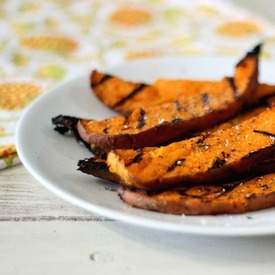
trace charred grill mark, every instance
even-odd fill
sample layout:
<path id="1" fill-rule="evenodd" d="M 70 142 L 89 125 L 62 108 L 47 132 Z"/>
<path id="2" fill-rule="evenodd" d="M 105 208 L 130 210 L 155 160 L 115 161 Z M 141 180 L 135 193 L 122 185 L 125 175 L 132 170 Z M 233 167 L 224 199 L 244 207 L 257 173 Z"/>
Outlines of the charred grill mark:
<path id="1" fill-rule="evenodd" d="M 108 134 L 109 128 L 110 127 L 106 127 L 103 129 L 103 133 Z"/>
<path id="2" fill-rule="evenodd" d="M 196 145 L 198 148 L 203 149 L 205 150 L 209 148 L 209 146 L 207 143 L 206 144 L 204 140 L 206 139 L 203 138 L 199 138 L 201 139 L 197 140 Z"/>
<path id="3" fill-rule="evenodd" d="M 132 160 L 131 162 L 126 165 L 127 166 L 129 166 L 135 163 L 139 163 L 142 159 L 143 155 L 142 157 L 143 154 L 142 153 L 138 153 Z"/>
<path id="4" fill-rule="evenodd" d="M 225 165 L 226 161 L 225 159 L 218 157 L 217 157 L 213 163 L 212 167 L 211 168 L 211 169 L 215 169 L 223 167 Z"/>
<path id="5" fill-rule="evenodd" d="M 133 91 L 129 93 L 129 95 L 123 98 L 114 105 L 113 107 L 116 108 L 123 104 L 134 96 L 139 93 L 146 87 L 147 87 L 147 85 L 142 83 L 132 90 Z"/>
<path id="6" fill-rule="evenodd" d="M 259 44 L 255 46 L 252 50 L 247 53 L 248 57 L 250 55 L 255 56 L 253 55 L 258 55 L 260 53 L 263 43 L 259 43 Z"/>
<path id="7" fill-rule="evenodd" d="M 132 161 L 132 163 L 139 163 L 142 159 L 142 153 L 140 153 L 136 155 Z"/>
<path id="8" fill-rule="evenodd" d="M 227 158 L 229 158 L 230 154 L 223 152 L 222 152 L 221 156 L 216 158 L 213 163 L 213 164 L 210 169 L 213 169 L 222 168 L 226 163 Z"/>
<path id="9" fill-rule="evenodd" d="M 140 129 L 144 127 L 145 125 L 145 121 L 146 111 L 145 113 L 144 108 L 143 110 L 141 107 L 140 112 L 138 119 L 137 128 Z"/>
<path id="10" fill-rule="evenodd" d="M 89 174 L 92 172 L 90 171 L 104 171 L 109 168 L 107 166 L 107 165 L 105 161 L 101 161 L 94 158 L 85 158 L 87 159 L 79 160 L 77 166 L 79 167 L 76 169 L 84 173 Z"/>
<path id="11" fill-rule="evenodd" d="M 233 96 L 236 100 L 239 96 L 238 90 L 235 83 L 234 78 L 230 77 L 228 77 L 226 78 L 231 88 L 233 95 Z"/>
<path id="12" fill-rule="evenodd" d="M 126 167 L 131 165 L 135 163 L 139 163 L 141 161 L 143 157 L 143 153 L 142 149 L 137 149 L 136 152 L 137 153 L 133 159 L 128 163 L 127 163 Z"/>
<path id="13" fill-rule="evenodd" d="M 60 115 L 53 118 L 52 119 L 52 123 L 55 125 L 54 130 L 58 132 L 63 135 L 67 133 L 69 134 L 71 133 L 75 133 L 76 129 L 76 125 L 79 120 L 80 119 L 73 117 Z"/>
<path id="14" fill-rule="evenodd" d="M 212 166 L 211 169 L 215 169 L 223 167 L 226 163 L 227 158 L 230 156 L 228 153 L 222 152 L 221 156 L 216 158 L 215 161 L 214 161 Z"/>
<path id="15" fill-rule="evenodd" d="M 253 131 L 253 132 L 262 134 L 263 135 L 273 138 L 275 138 L 275 134 L 270 133 L 266 131 L 256 130 Z"/>
<path id="16" fill-rule="evenodd" d="M 82 143 L 86 146 L 89 150 L 90 151 L 94 153 L 90 145 L 81 138 L 78 132 L 77 128 L 77 124 L 80 119 L 75 117 L 59 115 L 53 118 L 52 119 L 52 123 L 55 127 L 54 126 L 54 130 L 63 135 L 68 134 L 69 134 L 73 135 L 77 142 Z"/>
<path id="17" fill-rule="evenodd" d="M 205 141 L 209 135 L 209 133 L 205 133 L 195 142 L 194 146 L 195 145 L 194 149 L 196 149 L 195 147 L 206 150 L 207 148 L 208 150 L 209 146 Z"/>
<path id="18" fill-rule="evenodd" d="M 176 160 L 173 164 L 168 167 L 167 172 L 170 172 L 176 168 L 176 167 L 181 166 L 182 166 L 185 160 L 185 158 L 181 158 L 183 159 Z"/>
<path id="19" fill-rule="evenodd" d="M 263 191 L 267 191 L 269 188 L 270 187 L 266 184 L 263 184 L 258 187 Z"/>
<path id="20" fill-rule="evenodd" d="M 131 113 L 127 114 L 125 114 L 124 116 L 123 127 L 122 125 L 122 130 L 127 130 L 129 127 L 129 118 Z"/>
<path id="21" fill-rule="evenodd" d="M 113 78 L 113 77 L 107 74 L 104 74 L 101 79 L 97 82 L 93 83 L 92 81 L 91 86 L 93 88 L 95 88 L 97 86 L 102 84 L 108 80 L 112 78 Z"/>
<path id="22" fill-rule="evenodd" d="M 252 50 L 247 53 L 246 56 L 237 63 L 236 66 L 242 66 L 244 61 L 244 59 L 245 61 L 247 57 L 251 56 L 251 57 L 259 55 L 259 54 L 261 51 L 262 45 L 264 44 L 260 43 L 259 44 L 255 46 Z"/>

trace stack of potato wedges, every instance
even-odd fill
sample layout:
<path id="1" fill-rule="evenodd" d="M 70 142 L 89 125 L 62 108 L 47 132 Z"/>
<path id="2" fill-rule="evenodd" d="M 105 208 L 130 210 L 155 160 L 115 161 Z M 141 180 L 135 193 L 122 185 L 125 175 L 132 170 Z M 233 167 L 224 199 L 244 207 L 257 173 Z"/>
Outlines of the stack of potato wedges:
<path id="1" fill-rule="evenodd" d="M 160 79 L 151 84 L 131 82 L 102 72 L 93 71 L 90 78 L 91 90 L 106 106 L 118 112 L 115 116 L 101 120 L 85 119 L 61 115 L 51 119 L 57 132 L 72 135 L 93 152 L 93 157 L 78 161 L 78 171 L 118 183 L 118 194 L 123 201 L 134 207 L 172 214 L 199 215 L 241 213 L 275 206 L 275 124 L 275 86 L 258 82 L 258 70 L 261 45 L 257 45 L 240 60 L 235 67 L 233 76 L 225 77 L 219 81 L 173 80 Z"/>

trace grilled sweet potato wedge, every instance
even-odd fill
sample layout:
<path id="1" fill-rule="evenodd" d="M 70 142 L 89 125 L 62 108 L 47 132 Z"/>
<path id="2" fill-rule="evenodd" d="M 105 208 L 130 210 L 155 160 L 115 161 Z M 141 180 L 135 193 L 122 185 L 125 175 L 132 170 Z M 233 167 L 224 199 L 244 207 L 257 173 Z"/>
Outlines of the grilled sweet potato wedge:
<path id="1" fill-rule="evenodd" d="M 78 170 L 84 173 L 92 175 L 99 178 L 113 182 L 118 182 L 119 180 L 116 175 L 110 172 L 107 165 L 106 160 L 102 159 L 97 157 L 98 158 L 88 158 L 83 160 L 79 160 L 78 165 Z"/>
<path id="2" fill-rule="evenodd" d="M 275 174 L 273 173 L 236 183 L 226 184 L 215 184 L 181 187 L 159 193 L 149 195 L 143 192 L 134 191 L 122 188 L 120 189 L 119 194 L 122 200 L 128 204 L 134 207 L 171 214 L 200 215 L 233 214 L 247 212 L 275 206 Z"/>
<path id="3" fill-rule="evenodd" d="M 93 70 L 90 77 L 90 83 L 92 90 L 99 99 L 108 107 L 121 113 L 128 113 L 137 108 L 146 107 L 157 105 L 174 100 L 180 96 L 187 96 L 197 94 L 207 93 L 211 90 L 217 90 L 222 91 L 227 84 L 224 80 L 216 82 L 214 81 L 200 81 L 186 80 L 176 81 L 162 80 L 156 82 L 156 86 L 143 83 L 132 82 L 121 79 L 121 78 Z M 167 86 L 171 84 L 171 88 Z"/>
<path id="4" fill-rule="evenodd" d="M 237 114 L 243 106 L 249 104 L 253 97 L 252 93 L 255 89 L 257 85 L 258 67 L 258 57 L 260 50 L 260 46 L 258 46 L 243 59 L 238 64 L 235 71 L 234 79 L 230 78 L 223 79 L 223 89 L 211 89 L 208 93 L 198 94 L 191 96 L 181 98 L 172 102 L 166 103 L 156 106 L 145 108 L 135 109 L 132 113 L 127 116 L 118 115 L 111 118 L 100 121 L 90 120 L 80 120 L 77 126 L 79 134 L 84 141 L 97 147 L 107 151 L 116 148 L 137 148 L 157 145 L 182 136 L 192 131 L 196 131 L 205 129 L 225 120 Z"/>
<path id="5" fill-rule="evenodd" d="M 90 83 L 92 90 L 99 99 L 107 106 L 115 110 L 123 113 L 128 112 L 133 108 L 128 107 L 128 102 L 131 102 L 134 97 L 135 105 L 142 106 L 138 103 L 140 95 L 147 95 L 146 96 L 146 100 L 150 101 L 150 100 L 154 101 L 158 98 L 158 94 L 156 89 L 152 86 L 144 83 L 137 83 L 129 81 L 126 81 L 118 77 L 102 73 L 95 70 L 91 73 L 90 79 Z M 138 97 L 136 95 L 140 94 Z"/>
<path id="6" fill-rule="evenodd" d="M 95 158 L 89 158 L 82 160 L 78 161 L 78 169 L 84 173 L 96 176 L 97 177 L 105 179 L 112 181 L 116 181 L 119 182 L 119 178 L 110 172 L 106 160 L 107 155 L 106 153 L 102 155 L 98 154 L 97 153 Z M 241 123 L 258 115 L 263 112 L 267 110 L 268 107 L 264 105 L 252 109 L 242 113 L 236 117 L 228 121 L 211 128 L 206 131 L 198 134 L 204 137 L 209 135 L 219 130 L 220 131 L 237 126 Z M 140 154 L 137 154 L 134 162 L 138 161 L 141 156 Z M 268 169 L 269 169 L 269 166 L 267 167 L 267 163 L 265 162 L 262 168 L 266 167 Z M 64 123 L 61 124 L 61 130 L 64 130 Z M 140 153 L 143 151 L 140 149 L 135 152 Z M 60 117 L 66 122 L 66 117 L 64 118 Z M 74 132 L 76 128 L 71 129 L 71 131 Z M 259 170 L 258 163 L 257 165 L 257 170 Z M 72 125 L 73 121 L 69 124 Z M 271 108 L 274 105 L 270 105 Z M 147 148 L 142 150 L 148 150 Z M 271 170 L 265 170 L 266 172 Z M 263 169 L 260 170 L 263 171 Z M 68 122 L 67 125 L 68 127 Z"/>
<path id="7" fill-rule="evenodd" d="M 108 75 L 94 70 L 91 75 L 91 87 L 98 98 L 107 106 L 116 111 L 123 113 L 129 113 L 135 109 L 140 108 L 146 108 L 154 105 L 158 105 L 173 101 L 177 98 L 192 96 L 199 94 L 207 94 L 213 90 L 223 91 L 227 85 L 226 78 L 220 81 L 192 80 L 172 80 L 162 79 L 158 80 L 151 85 L 140 83 L 135 83 L 126 81 L 114 76 Z M 259 99 L 269 96 L 275 95 L 275 85 L 263 84 L 259 84 L 254 93 L 254 103 Z M 102 82 L 98 81 L 102 78 Z"/>
<path id="8" fill-rule="evenodd" d="M 125 114 L 129 113 L 138 108 L 147 108 L 153 106 L 160 105 L 165 103 L 174 101 L 174 100 L 179 98 L 201 94 L 212 93 L 209 91 L 222 91 L 227 88 L 228 85 L 226 77 L 222 80 L 217 82 L 211 81 L 203 81 L 197 82 L 190 80 L 185 80 L 185 89 L 180 91 L 174 90 L 167 92 L 158 90 L 154 85 L 147 85 L 142 87 L 145 87 L 133 96 L 124 99 L 123 103 L 114 110 Z"/>
<path id="9" fill-rule="evenodd" d="M 220 81 L 209 83 L 202 81 L 175 80 L 157 80 L 154 84 L 154 86 L 158 91 L 159 94 L 176 94 L 175 98 L 183 96 L 191 96 L 196 94 L 201 93 L 202 90 L 206 92 L 212 89 L 212 87 L 219 87 L 219 85 L 222 85 Z M 251 98 L 251 102 L 254 103 L 261 99 L 275 95 L 275 85 L 259 83 L 256 89 L 253 94 L 253 98 Z M 156 102 L 156 106 L 160 103 L 166 102 L 170 101 L 170 97 L 167 101 L 163 101 L 159 98 Z M 146 102 L 143 102 L 143 106 L 147 108 Z M 153 103 L 148 102 L 149 106 Z M 134 105 L 134 103 L 131 104 Z"/>
<path id="10" fill-rule="evenodd" d="M 223 91 L 225 85 L 227 85 L 226 80 L 224 79 L 220 81 L 194 80 L 172 80 L 162 79 L 158 80 L 151 85 L 126 81 L 120 78 L 95 71 L 91 73 L 90 83 L 93 91 L 104 104 L 113 109 L 122 113 L 128 113 L 137 108 L 144 108 L 169 102 L 182 97 L 208 93 L 212 90 L 218 90 Z M 259 84 L 254 92 L 255 96 L 255 101 L 266 96 L 275 95 L 275 85 Z M 240 73 L 236 69 L 236 74 Z M 100 79 L 104 80 L 101 83 Z"/>
<path id="11" fill-rule="evenodd" d="M 254 178 L 247 179 L 231 182 L 202 185 L 195 185 L 175 188 L 156 193 L 148 193 L 141 191 L 136 191 L 125 188 L 119 188 L 119 194 L 121 199 L 131 206 L 144 209 L 173 214 L 198 215 L 225 214 L 242 213 L 265 208 L 275 206 L 275 159 L 269 159 L 258 164 L 254 167 L 255 175 L 261 175 Z M 107 180 L 115 182 L 117 181 L 116 175 L 112 174 L 109 170 L 105 160 L 92 158 L 80 161 L 78 170 L 88 174 Z M 262 175 L 266 173 L 270 173 L 267 175 Z"/>
<path id="12" fill-rule="evenodd" d="M 93 158 L 88 158 L 81 160 L 79 160 L 78 165 L 78 170 L 86 174 L 95 176 L 95 177 L 109 181 L 117 183 L 121 182 L 120 181 L 119 177 L 115 174 L 110 171 L 108 166 L 106 160 L 98 157 L 91 157 Z M 274 173 L 275 171 L 275 160 L 272 156 L 272 158 L 264 160 L 258 163 L 253 164 L 253 170 L 251 174 L 249 174 L 249 178 L 250 178 L 269 173 Z M 241 175 L 238 179 L 239 181 L 242 179 L 247 179 L 248 175 L 246 173 L 245 175 Z M 227 183 L 233 180 L 229 178 L 223 182 Z"/>
<path id="13" fill-rule="evenodd" d="M 148 190 L 152 190 L 164 188 L 178 184 L 194 183 L 215 181 L 250 172 L 253 163 L 269 158 L 275 152 L 275 106 L 267 109 L 259 114 L 236 125 L 225 129 L 220 129 L 209 134 L 199 136 L 161 147 L 151 147 L 135 150 L 114 150 L 109 153 L 107 157 L 107 161 L 110 171 L 118 176 L 122 185 Z"/>
<path id="14" fill-rule="evenodd" d="M 105 159 L 107 155 L 107 152 L 98 148 L 91 146 L 82 139 L 79 135 L 77 128 L 77 124 L 79 120 L 78 118 L 67 116 L 60 115 L 53 118 L 52 122 L 55 126 L 54 130 L 55 130 L 61 134 L 65 135 L 74 136 L 77 142 L 84 144 L 97 158 Z M 266 100 L 261 102 L 262 104 L 255 108 L 247 110 L 248 111 L 243 112 L 236 117 L 216 126 L 206 130 L 205 132 L 193 133 L 197 135 L 203 134 L 201 135 L 209 135 L 210 133 L 219 129 L 225 129 L 231 127 L 240 123 L 260 113 L 265 110 L 267 106 L 274 106 L 275 97 L 271 97 Z"/>

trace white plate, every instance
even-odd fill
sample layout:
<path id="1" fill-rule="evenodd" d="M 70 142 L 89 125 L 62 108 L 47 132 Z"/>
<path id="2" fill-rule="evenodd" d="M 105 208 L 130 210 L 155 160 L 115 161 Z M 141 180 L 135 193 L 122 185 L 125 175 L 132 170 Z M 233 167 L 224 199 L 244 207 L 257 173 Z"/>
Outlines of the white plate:
<path id="1" fill-rule="evenodd" d="M 73 204 L 92 212 L 111 218 L 136 225 L 174 232 L 191 233 L 209 235 L 258 235 L 275 233 L 275 208 L 239 215 L 207 216 L 188 217 L 163 214 L 131 208 L 120 201 L 116 193 L 106 190 L 106 185 L 101 181 L 91 176 L 80 173 L 76 169 L 78 160 L 91 156 L 87 149 L 77 144 L 74 139 L 62 136 L 53 130 L 51 123 L 51 118 L 60 114 L 74 115 L 80 117 L 89 117 L 99 119 L 109 117 L 113 113 L 102 105 L 92 94 L 89 87 L 88 72 L 87 74 L 63 85 L 39 98 L 24 113 L 19 123 L 17 131 L 17 147 L 20 158 L 25 166 L 32 175 L 46 187 L 59 196 Z M 150 81 L 158 77 L 175 78 L 218 79 L 225 75 L 231 75 L 236 60 L 215 58 L 167 58 L 165 59 L 155 59 L 131 62 L 109 70 L 128 79 Z M 267 82 L 272 82 L 275 69 L 275 65 L 262 62 L 261 79 Z"/>

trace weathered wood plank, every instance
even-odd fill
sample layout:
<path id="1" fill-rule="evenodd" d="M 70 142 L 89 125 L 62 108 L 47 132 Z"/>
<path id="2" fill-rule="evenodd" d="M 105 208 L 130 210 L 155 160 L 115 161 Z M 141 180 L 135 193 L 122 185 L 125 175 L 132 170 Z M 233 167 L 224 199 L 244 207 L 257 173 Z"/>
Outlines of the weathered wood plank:
<path id="1" fill-rule="evenodd" d="M 103 220 L 103 218 L 98 217 L 76 207 L 72 206 L 68 203 L 60 199 L 40 185 L 26 170 L 26 169 L 21 165 L 8 169 L 2 170 L 0 173 L 0 221 L 13 221 L 28 220 L 37 221 L 42 220 L 46 221 L 59 220 L 68 220 L 73 221 L 80 220 L 82 221 Z"/>
<path id="2" fill-rule="evenodd" d="M 108 223 L 64 222 L 26 222 L 18 223 L 2 222 L 0 226 L 0 273 L 4 275 L 11 275 L 26 274 L 30 275 L 63 274 L 75 274 L 88 275 L 92 274 L 137 275 L 141 274 L 160 275 L 168 274 L 203 275 L 242 275 L 246 274 L 253 275 L 259 274 L 274 275 L 275 265 L 274 257 L 275 253 L 275 237 L 257 238 L 209 238 L 194 236 L 187 236 L 147 230 L 127 226 L 116 222 Z"/>

